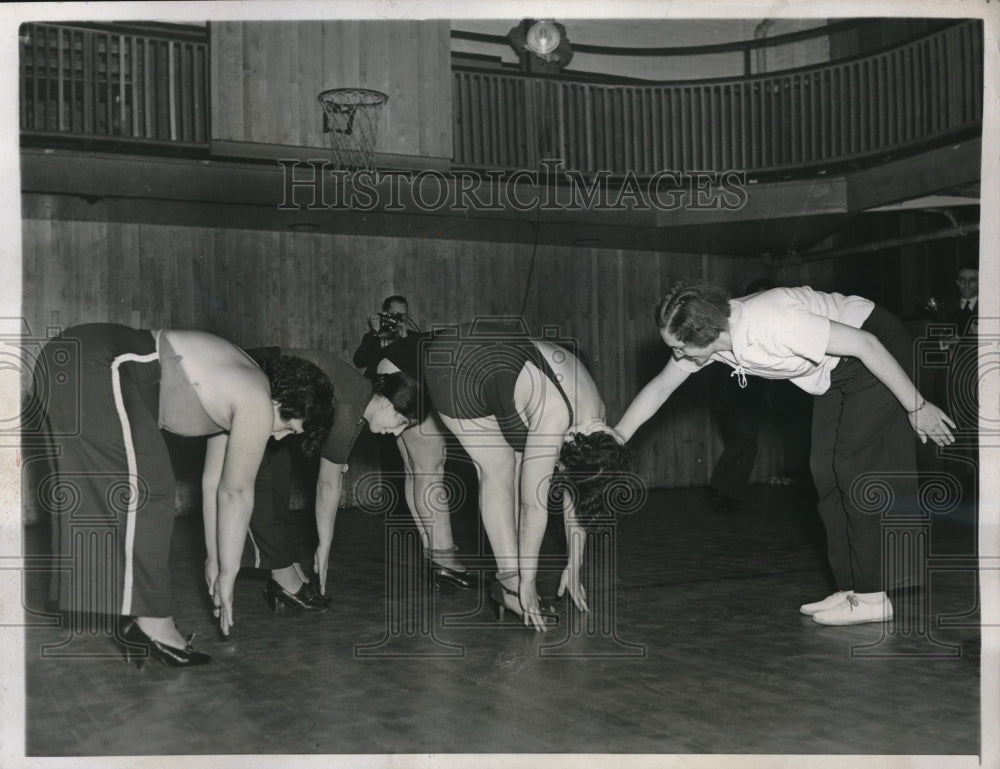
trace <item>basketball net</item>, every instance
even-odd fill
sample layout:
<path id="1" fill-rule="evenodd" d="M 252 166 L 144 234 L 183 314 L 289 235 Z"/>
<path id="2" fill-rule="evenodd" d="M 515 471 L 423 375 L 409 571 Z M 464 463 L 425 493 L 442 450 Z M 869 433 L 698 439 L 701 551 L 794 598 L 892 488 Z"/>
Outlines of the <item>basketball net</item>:
<path id="1" fill-rule="evenodd" d="M 378 124 L 382 106 L 387 102 L 388 96 L 380 91 L 356 88 L 327 89 L 317 96 L 324 112 L 324 131 L 329 135 L 331 144 L 331 161 L 335 169 L 346 171 L 351 175 L 362 170 L 374 171 L 374 149 L 377 138 Z"/>

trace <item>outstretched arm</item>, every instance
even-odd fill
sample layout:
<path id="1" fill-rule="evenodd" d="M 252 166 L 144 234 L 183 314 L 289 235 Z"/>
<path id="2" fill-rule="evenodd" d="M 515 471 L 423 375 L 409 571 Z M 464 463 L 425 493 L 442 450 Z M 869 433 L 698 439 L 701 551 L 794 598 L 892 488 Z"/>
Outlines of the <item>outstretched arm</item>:
<path id="1" fill-rule="evenodd" d="M 563 492 L 563 507 L 564 525 L 567 542 L 568 561 L 561 577 L 558 595 L 562 596 L 564 592 L 568 590 L 571 597 L 578 609 L 585 612 L 589 610 L 586 600 L 586 595 L 581 579 L 582 563 L 586 542 L 586 531 L 577 519 L 574 501 L 572 495 L 568 490 Z"/>
<path id="2" fill-rule="evenodd" d="M 867 332 L 831 320 L 830 327 L 830 336 L 826 351 L 829 355 L 854 357 L 860 360 L 877 379 L 888 388 L 908 413 L 912 427 L 923 442 L 930 438 L 938 445 L 947 445 L 955 441 L 949 427 L 954 428 L 955 424 L 943 411 L 923 398 L 907 374 L 895 359 L 875 336 Z"/>
<path id="3" fill-rule="evenodd" d="M 568 427 L 568 416 L 560 420 L 546 420 L 532 426 L 521 458 L 520 471 L 518 536 L 519 546 L 518 561 L 520 598 L 525 622 L 540 630 L 546 629 L 539 605 L 536 584 L 538 558 L 547 523 L 547 504 L 552 475 L 557 461 L 562 443 L 562 436 Z"/>
<path id="4" fill-rule="evenodd" d="M 630 440 L 638 428 L 652 417 L 673 393 L 689 376 L 689 372 L 684 371 L 671 359 L 660 373 L 639 392 L 628 407 L 615 429 L 626 441 Z"/>
<path id="5" fill-rule="evenodd" d="M 318 535 L 318 543 L 313 566 L 319 581 L 321 593 L 325 595 L 325 588 L 335 521 L 342 494 L 343 476 L 347 469 L 347 465 L 339 464 L 321 457 L 319 474 L 316 490 L 315 517 Z"/>
<path id="6" fill-rule="evenodd" d="M 232 607 L 234 583 L 239 568 L 254 501 L 254 483 L 267 441 L 273 428 L 273 412 L 271 401 L 265 396 L 248 398 L 236 410 L 225 448 L 225 455 L 217 495 L 217 527 L 219 562 L 216 605 L 220 608 L 220 625 L 223 633 L 228 635 L 229 628 L 234 624 Z"/>
<path id="7" fill-rule="evenodd" d="M 207 442 L 205 461 L 201 484 L 202 488 L 204 534 L 207 554 L 205 568 L 205 575 L 209 597 L 216 596 L 216 584 L 219 572 L 219 566 L 217 516 L 217 504 L 218 490 L 225 458 L 228 435 L 224 433 L 210 437 Z M 218 607 L 214 613 L 219 616 Z"/>

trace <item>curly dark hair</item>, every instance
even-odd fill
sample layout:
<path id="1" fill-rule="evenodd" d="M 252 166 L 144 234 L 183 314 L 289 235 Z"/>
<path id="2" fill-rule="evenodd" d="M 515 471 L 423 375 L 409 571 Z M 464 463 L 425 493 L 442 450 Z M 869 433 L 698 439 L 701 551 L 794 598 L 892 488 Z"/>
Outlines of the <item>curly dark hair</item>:
<path id="1" fill-rule="evenodd" d="M 575 502 L 576 514 L 581 524 L 586 525 L 601 517 L 613 517 L 613 511 L 607 509 L 606 494 L 610 483 L 617 482 L 630 475 L 631 458 L 628 449 L 609 433 L 601 431 L 588 434 L 576 433 L 564 443 L 560 453 L 562 467 L 553 474 L 552 485 L 557 498 L 561 499 L 561 494 L 570 493 Z"/>
<path id="2" fill-rule="evenodd" d="M 374 381 L 374 394 L 381 395 L 389 400 L 395 410 L 413 422 L 419 420 L 423 411 L 422 392 L 418 380 L 404 372 L 400 371 L 387 374 L 379 374 Z"/>
<path id="3" fill-rule="evenodd" d="M 655 321 L 659 329 L 667 331 L 683 343 L 703 347 L 707 346 L 716 340 L 722 332 L 728 330 L 730 292 L 722 287 L 704 281 L 684 279 L 674 284 L 655 310 Z"/>
<path id="4" fill-rule="evenodd" d="M 333 421 L 334 405 L 334 388 L 325 373 L 314 364 L 301 358 L 289 356 L 264 361 L 261 366 L 270 383 L 272 399 L 278 403 L 280 416 L 287 420 L 300 418 L 303 422 L 302 452 L 309 456 L 314 455 L 325 440 Z"/>

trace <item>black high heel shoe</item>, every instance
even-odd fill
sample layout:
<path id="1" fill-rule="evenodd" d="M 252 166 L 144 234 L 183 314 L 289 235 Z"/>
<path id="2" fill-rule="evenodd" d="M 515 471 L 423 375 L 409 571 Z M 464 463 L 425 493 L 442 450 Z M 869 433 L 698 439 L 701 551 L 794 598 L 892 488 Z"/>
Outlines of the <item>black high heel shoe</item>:
<path id="1" fill-rule="evenodd" d="M 308 602 L 318 605 L 331 606 L 333 601 L 331 595 L 324 595 L 321 590 L 318 578 L 314 576 L 303 587 L 308 589 L 311 596 Z"/>
<path id="2" fill-rule="evenodd" d="M 129 663 L 134 662 L 140 671 L 148 657 L 156 660 L 168 667 L 191 667 L 208 663 L 212 660 L 211 656 L 193 649 L 192 644 L 194 637 L 193 633 L 188 636 L 185 647 L 181 649 L 158 642 L 147 635 L 138 625 L 136 621 L 132 621 L 122 635 L 122 639 L 128 643 L 137 646 L 144 647 L 145 653 L 140 650 L 133 649 L 128 646 L 124 647 L 125 660 Z"/>
<path id="3" fill-rule="evenodd" d="M 492 582 L 489 596 L 497 622 L 503 622 L 505 612 L 509 610 L 516 618 L 523 619 L 523 612 L 506 605 L 505 596 L 510 596 L 516 601 L 520 601 L 518 592 L 507 588 L 500 580 L 516 576 L 515 572 L 498 573 Z M 553 606 L 549 605 L 541 611 L 543 623 L 548 626 L 558 626 L 558 615 Z"/>
<path id="4" fill-rule="evenodd" d="M 277 613 L 280 607 L 284 605 L 298 612 L 307 613 L 323 613 L 329 610 L 329 606 L 320 596 L 319 601 L 308 583 L 304 583 L 296 593 L 291 593 L 285 589 L 273 579 L 270 579 L 266 585 L 264 592 L 265 599 L 272 613 Z"/>
<path id="5" fill-rule="evenodd" d="M 433 584 L 436 589 L 440 588 L 441 584 L 449 584 L 458 589 L 470 589 L 478 585 L 478 574 L 469 570 L 460 571 L 446 567 L 435 561 L 435 555 L 448 555 L 458 551 L 458 546 L 454 544 L 451 548 L 439 550 L 432 549 L 428 551 L 431 568 L 431 573 Z"/>

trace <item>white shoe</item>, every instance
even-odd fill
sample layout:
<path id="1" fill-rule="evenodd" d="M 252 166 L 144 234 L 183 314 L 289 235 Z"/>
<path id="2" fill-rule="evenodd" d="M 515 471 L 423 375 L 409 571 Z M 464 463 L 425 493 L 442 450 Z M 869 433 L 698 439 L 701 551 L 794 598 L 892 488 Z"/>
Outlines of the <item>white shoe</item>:
<path id="1" fill-rule="evenodd" d="M 819 612 L 828 610 L 840 605 L 848 600 L 848 596 L 853 594 L 853 591 L 838 591 L 819 601 L 802 605 L 799 609 L 800 613 L 810 616 L 817 614 Z"/>
<path id="2" fill-rule="evenodd" d="M 893 619 L 893 607 L 885 592 L 862 594 L 852 593 L 847 596 L 844 602 L 833 608 L 819 612 L 812 617 L 814 622 L 823 625 L 848 625 L 879 622 L 887 622 Z"/>

